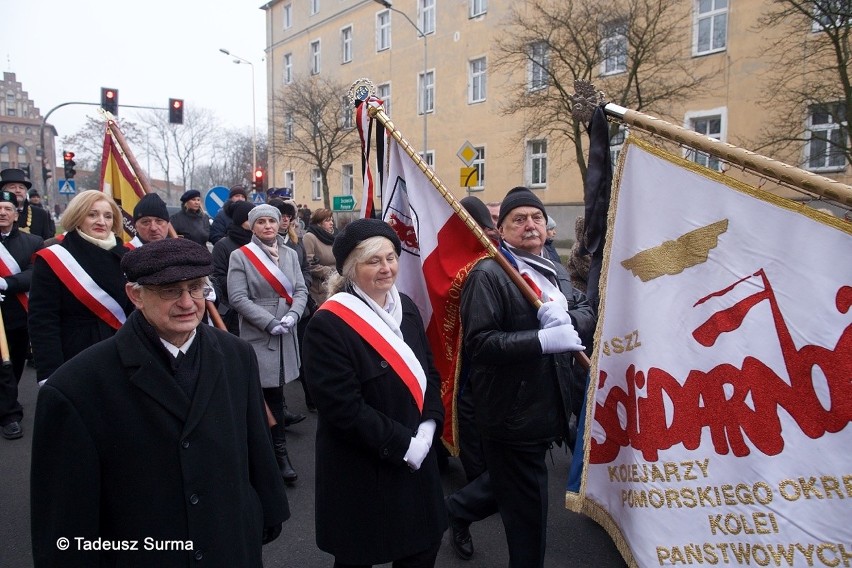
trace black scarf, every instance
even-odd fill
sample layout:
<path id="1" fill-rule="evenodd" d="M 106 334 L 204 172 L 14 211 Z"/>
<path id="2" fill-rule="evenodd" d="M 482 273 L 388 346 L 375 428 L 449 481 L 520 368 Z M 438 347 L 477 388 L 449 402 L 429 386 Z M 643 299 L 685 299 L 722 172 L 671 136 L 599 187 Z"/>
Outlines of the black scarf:
<path id="1" fill-rule="evenodd" d="M 200 365 L 199 350 L 199 339 L 197 335 L 186 355 L 177 360 L 163 344 L 154 328 L 147 320 L 141 312 L 135 311 L 128 317 L 126 325 L 130 324 L 137 336 L 142 338 L 150 352 L 158 354 L 160 361 L 175 379 L 178 385 L 191 401 L 196 389 Z"/>
<path id="2" fill-rule="evenodd" d="M 310 224 L 306 231 L 315 235 L 319 241 L 326 245 L 332 245 L 337 234 L 336 228 L 334 233 L 330 234 L 319 226 L 314 224 Z"/>
<path id="3" fill-rule="evenodd" d="M 234 225 L 233 223 L 228 227 L 227 236 L 239 246 L 247 245 L 251 240 L 253 234 L 252 231 L 246 229 L 239 225 Z"/>

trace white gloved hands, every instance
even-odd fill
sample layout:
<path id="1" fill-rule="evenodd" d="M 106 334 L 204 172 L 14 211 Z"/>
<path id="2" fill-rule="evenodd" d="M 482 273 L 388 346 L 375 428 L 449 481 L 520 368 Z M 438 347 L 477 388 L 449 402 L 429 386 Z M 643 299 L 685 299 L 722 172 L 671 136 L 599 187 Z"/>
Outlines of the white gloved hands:
<path id="1" fill-rule="evenodd" d="M 282 335 L 288 332 L 288 329 L 281 323 L 279 323 L 270 330 L 270 333 L 275 336 L 280 335 Z"/>
<path id="2" fill-rule="evenodd" d="M 296 317 L 290 314 L 286 314 L 282 319 L 280 325 L 285 328 L 285 333 L 290 332 L 296 324 Z"/>
<path id="3" fill-rule="evenodd" d="M 565 308 L 559 303 L 555 301 L 549 301 L 542 304 L 538 310 L 537 317 L 540 323 L 540 329 L 545 329 L 565 324 L 571 324 L 571 319 Z"/>
<path id="4" fill-rule="evenodd" d="M 434 419 L 430 419 L 420 423 L 415 438 L 419 439 L 427 443 L 430 449 L 433 441 L 436 428 L 436 423 Z"/>
<path id="5" fill-rule="evenodd" d="M 404 460 L 412 471 L 417 471 L 420 467 L 428 454 L 431 445 L 426 443 L 423 440 L 416 436 L 411 438 L 411 442 L 405 455 Z"/>
<path id="6" fill-rule="evenodd" d="M 568 351 L 581 351 L 585 350 L 578 334 L 571 323 L 569 323 L 538 330 L 538 336 L 543 354 L 549 354 L 560 353 Z"/>
<path id="7" fill-rule="evenodd" d="M 0 291 L 4 291 L 8 289 L 8 284 L 5 278 L 0 278 Z"/>

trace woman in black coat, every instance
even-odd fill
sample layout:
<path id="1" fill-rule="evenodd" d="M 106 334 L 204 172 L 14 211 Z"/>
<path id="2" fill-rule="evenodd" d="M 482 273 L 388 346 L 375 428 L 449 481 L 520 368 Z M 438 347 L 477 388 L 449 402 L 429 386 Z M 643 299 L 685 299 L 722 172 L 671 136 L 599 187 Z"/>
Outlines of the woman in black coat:
<path id="1" fill-rule="evenodd" d="M 60 221 L 67 231 L 61 243 L 43 249 L 35 255 L 29 303 L 28 327 L 39 382 L 46 380 L 60 365 L 88 347 L 114 335 L 134 307 L 124 290 L 126 280 L 120 266 L 121 258 L 127 250 L 117 236 L 122 230 L 122 218 L 118 205 L 107 195 L 97 190 L 88 190 L 80 193 L 70 202 Z"/>
<path id="2" fill-rule="evenodd" d="M 395 285 L 401 241 L 386 223 L 373 219 L 360 219 L 349 224 L 336 240 L 333 249 L 339 274 L 330 287 L 335 294 L 324 303 L 311 320 L 305 335 L 305 375 L 319 413 L 316 441 L 316 535 L 319 548 L 335 556 L 335 568 L 393 562 L 394 567 L 433 566 L 447 522 L 436 456 L 437 433 L 441 432 L 444 415 L 440 397 L 439 382 L 418 310 L 409 298 L 397 292 Z"/>

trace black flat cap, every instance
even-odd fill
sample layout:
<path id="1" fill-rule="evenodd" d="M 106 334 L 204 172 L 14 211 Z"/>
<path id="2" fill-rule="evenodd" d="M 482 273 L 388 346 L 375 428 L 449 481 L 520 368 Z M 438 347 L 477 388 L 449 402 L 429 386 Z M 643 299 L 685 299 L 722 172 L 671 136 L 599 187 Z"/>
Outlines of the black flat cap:
<path id="1" fill-rule="evenodd" d="M 368 238 L 378 236 L 385 237 L 391 241 L 397 254 L 401 254 L 401 242 L 394 230 L 385 222 L 378 219 L 357 219 L 346 226 L 335 238 L 332 247 L 332 251 L 335 258 L 337 271 L 342 273 L 344 263 L 349 255 L 356 246 Z"/>
<path id="2" fill-rule="evenodd" d="M 179 200 L 183 203 L 191 199 L 196 198 L 202 196 L 198 190 L 189 190 L 182 194 Z"/>
<path id="3" fill-rule="evenodd" d="M 128 252 L 122 257 L 121 268 L 129 281 L 145 285 L 161 285 L 195 279 L 212 274 L 212 256 L 206 247 L 188 239 L 180 238 L 168 238 L 149 243 Z"/>
<path id="4" fill-rule="evenodd" d="M 460 203 L 481 228 L 495 229 L 490 213 L 486 205 L 478 198 L 474 196 L 469 196 L 462 199 Z"/>

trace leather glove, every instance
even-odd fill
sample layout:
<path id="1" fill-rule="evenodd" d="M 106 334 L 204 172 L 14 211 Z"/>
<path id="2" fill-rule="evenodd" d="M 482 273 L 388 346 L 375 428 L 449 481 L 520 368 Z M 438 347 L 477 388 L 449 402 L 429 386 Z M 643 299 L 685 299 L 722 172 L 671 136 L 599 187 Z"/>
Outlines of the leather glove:
<path id="1" fill-rule="evenodd" d="M 281 335 L 286 334 L 288 330 L 283 324 L 279 323 L 270 330 L 271 335 Z"/>
<path id="2" fill-rule="evenodd" d="M 565 324 L 571 324 L 571 319 L 564 307 L 559 303 L 555 301 L 549 301 L 542 304 L 538 310 L 537 317 L 540 323 L 540 329 L 545 329 Z"/>
<path id="3" fill-rule="evenodd" d="M 538 336 L 543 354 L 549 354 L 560 353 L 568 351 L 583 351 L 585 348 L 572 324 L 568 323 L 545 329 L 538 330 Z"/>
<path id="4" fill-rule="evenodd" d="M 273 541 L 279 537 L 282 531 L 282 526 L 283 522 L 278 524 L 269 526 L 263 528 L 262 535 L 262 544 L 265 545 Z"/>
<path id="5" fill-rule="evenodd" d="M 285 333 L 290 332 L 296 324 L 296 317 L 290 314 L 288 314 L 283 317 L 281 321 L 281 326 L 285 327 Z"/>
<path id="6" fill-rule="evenodd" d="M 425 459 L 430 449 L 430 444 L 427 444 L 422 440 L 416 437 L 412 437 L 409 447 L 404 457 L 404 460 L 412 471 L 417 471 L 420 467 Z"/>

